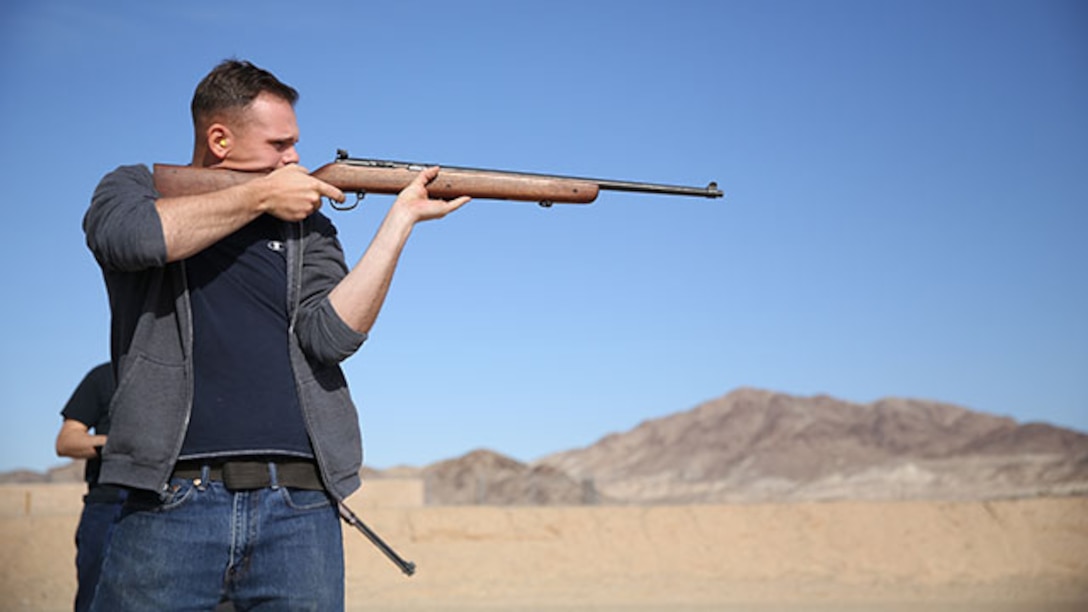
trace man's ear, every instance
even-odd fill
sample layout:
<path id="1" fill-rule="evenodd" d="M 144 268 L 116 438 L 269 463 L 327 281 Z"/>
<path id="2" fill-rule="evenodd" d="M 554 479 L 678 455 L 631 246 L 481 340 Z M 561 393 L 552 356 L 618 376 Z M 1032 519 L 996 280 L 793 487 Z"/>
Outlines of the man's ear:
<path id="1" fill-rule="evenodd" d="M 206 142 L 207 148 L 217 159 L 222 160 L 226 158 L 234 144 L 234 138 L 231 130 L 221 123 L 214 123 L 207 128 L 206 133 Z"/>

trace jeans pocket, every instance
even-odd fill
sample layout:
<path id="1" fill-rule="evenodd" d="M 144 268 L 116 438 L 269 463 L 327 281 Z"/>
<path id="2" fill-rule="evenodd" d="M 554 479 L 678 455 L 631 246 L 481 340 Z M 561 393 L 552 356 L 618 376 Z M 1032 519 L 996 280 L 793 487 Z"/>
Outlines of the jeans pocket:
<path id="1" fill-rule="evenodd" d="M 333 503 L 327 493 L 323 491 L 281 487 L 279 490 L 283 498 L 286 505 L 294 510 L 305 511 L 317 510 L 327 508 Z"/>
<path id="2" fill-rule="evenodd" d="M 129 494 L 123 505 L 125 513 L 140 512 L 164 512 L 176 509 L 184 504 L 194 495 L 196 488 L 192 481 L 176 478 L 171 480 L 165 493 L 161 494 L 150 491 L 136 490 Z"/>

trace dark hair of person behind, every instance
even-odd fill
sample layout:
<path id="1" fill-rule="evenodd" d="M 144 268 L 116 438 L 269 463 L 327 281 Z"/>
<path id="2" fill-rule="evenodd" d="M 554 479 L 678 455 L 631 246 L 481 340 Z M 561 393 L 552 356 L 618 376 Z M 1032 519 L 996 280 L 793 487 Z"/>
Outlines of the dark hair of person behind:
<path id="1" fill-rule="evenodd" d="M 191 104 L 191 109 L 194 125 L 198 125 L 225 110 L 243 108 L 249 104 L 260 94 L 266 92 L 281 98 L 294 105 L 299 95 L 295 89 L 281 82 L 271 73 L 254 65 L 247 61 L 228 59 L 216 66 L 196 87 Z"/>

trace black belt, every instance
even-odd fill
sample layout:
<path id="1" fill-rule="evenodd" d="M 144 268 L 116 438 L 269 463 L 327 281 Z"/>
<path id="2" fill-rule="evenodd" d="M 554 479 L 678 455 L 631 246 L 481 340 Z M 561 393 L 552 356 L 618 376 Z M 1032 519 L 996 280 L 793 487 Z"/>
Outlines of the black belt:
<path id="1" fill-rule="evenodd" d="M 311 490 L 324 490 L 318 467 L 314 462 L 303 460 L 282 460 L 274 461 L 242 460 L 213 463 L 197 460 L 187 460 L 177 462 L 171 477 L 193 480 L 204 479 L 223 482 L 226 489 L 234 491 L 259 489 L 269 487 L 273 485 L 272 468 L 275 468 L 275 482 L 277 486 Z M 208 468 L 207 476 L 203 471 Z"/>
<path id="2" fill-rule="evenodd" d="M 120 503 L 124 501 L 126 490 L 118 486 L 106 484 L 96 484 L 88 486 L 88 492 L 84 497 L 84 501 L 88 503 Z"/>

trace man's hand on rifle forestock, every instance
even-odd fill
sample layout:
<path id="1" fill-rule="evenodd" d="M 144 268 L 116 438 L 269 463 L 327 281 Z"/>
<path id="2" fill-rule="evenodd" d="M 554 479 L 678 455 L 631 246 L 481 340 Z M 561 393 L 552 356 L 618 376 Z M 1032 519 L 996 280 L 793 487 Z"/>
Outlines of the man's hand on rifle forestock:
<path id="1" fill-rule="evenodd" d="M 401 191 L 393 205 L 391 213 L 407 215 L 409 223 L 413 223 L 441 218 L 456 210 L 471 199 L 467 196 L 462 196 L 453 200 L 431 199 L 426 186 L 438 176 L 440 168 L 435 166 L 423 170 Z"/>

